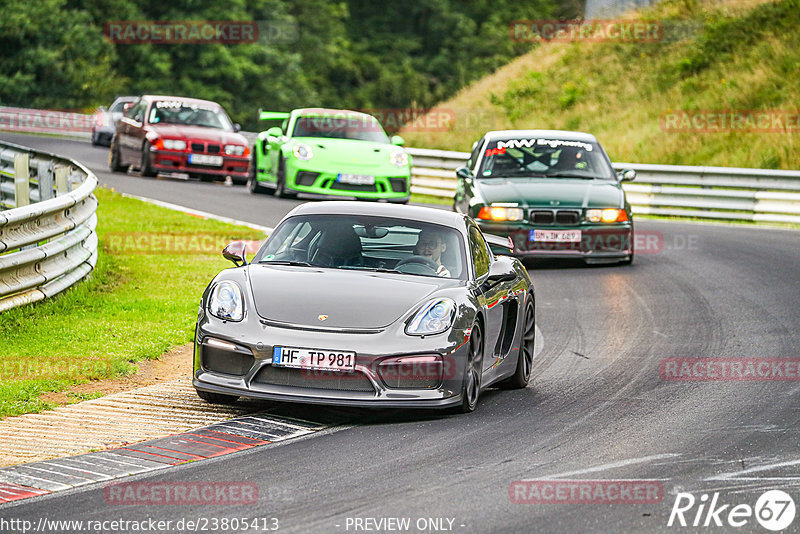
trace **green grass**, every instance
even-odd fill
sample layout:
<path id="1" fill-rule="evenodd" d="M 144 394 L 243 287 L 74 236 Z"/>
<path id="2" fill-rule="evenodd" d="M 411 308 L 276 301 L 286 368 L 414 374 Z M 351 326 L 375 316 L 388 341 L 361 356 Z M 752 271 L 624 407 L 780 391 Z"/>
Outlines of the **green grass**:
<path id="1" fill-rule="evenodd" d="M 98 215 L 99 259 L 91 277 L 53 299 L 3 312 L 0 316 L 0 339 L 4 340 L 0 360 L 0 417 L 39 411 L 51 407 L 39 398 L 43 393 L 63 390 L 73 385 L 91 380 L 117 377 L 135 372 L 138 360 L 158 358 L 170 348 L 191 341 L 199 302 L 203 289 L 217 272 L 233 265 L 219 255 L 220 245 L 239 238 L 255 240 L 264 239 L 263 234 L 251 229 L 191 216 L 125 197 L 105 189 L 98 189 L 95 193 L 99 201 Z M 179 246 L 164 250 L 165 237 L 183 239 Z M 198 253 L 196 243 L 205 244 L 205 252 Z"/>
<path id="2" fill-rule="evenodd" d="M 799 131 L 796 126 L 777 133 L 737 131 L 669 131 L 661 126 L 662 115 L 671 110 L 776 110 L 798 114 L 800 96 L 800 6 L 797 0 L 737 0 L 721 3 L 714 0 L 666 0 L 635 16 L 664 23 L 665 30 L 680 24 L 689 29 L 681 38 L 652 43 L 588 42 L 534 44 L 530 53 L 469 87 L 436 108 L 454 111 L 456 119 L 448 132 L 400 131 L 409 146 L 465 151 L 488 130 L 537 128 L 579 130 L 595 133 L 614 161 L 684 165 L 701 165 L 789 169 L 800 169 Z"/>

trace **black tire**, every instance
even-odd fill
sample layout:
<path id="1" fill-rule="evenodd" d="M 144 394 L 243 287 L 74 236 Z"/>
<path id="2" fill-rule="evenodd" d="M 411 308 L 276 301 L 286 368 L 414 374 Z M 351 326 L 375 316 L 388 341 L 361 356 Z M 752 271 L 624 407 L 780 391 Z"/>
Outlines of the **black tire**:
<path id="1" fill-rule="evenodd" d="M 92 133 L 91 139 L 91 143 L 93 146 L 97 146 L 100 145 L 98 133 L 94 131 Z"/>
<path id="2" fill-rule="evenodd" d="M 127 167 L 121 164 L 121 160 L 119 152 L 119 147 L 117 143 L 112 140 L 109 151 L 109 167 L 112 172 L 127 172 Z"/>
<path id="3" fill-rule="evenodd" d="M 286 169 L 285 158 L 280 158 L 279 165 L 276 177 L 276 187 L 274 195 L 280 198 L 294 198 L 296 195 L 293 193 L 288 192 L 285 184 L 286 178 Z"/>
<path id="4" fill-rule="evenodd" d="M 482 332 L 479 323 L 475 323 L 470 334 L 468 359 L 465 369 L 465 373 L 462 382 L 462 402 L 453 410 L 459 413 L 468 413 L 473 412 L 476 408 L 480 397 L 483 357 L 483 341 Z"/>
<path id="5" fill-rule="evenodd" d="M 256 152 L 256 148 L 254 145 L 253 152 L 253 158 L 252 158 L 248 174 L 247 185 L 248 189 L 251 194 L 263 194 L 268 192 L 269 190 L 259 185 L 256 178 L 257 166 Z"/>
<path id="6" fill-rule="evenodd" d="M 150 157 L 150 145 L 149 141 L 144 143 L 142 153 L 140 167 L 140 172 L 143 177 L 155 177 L 157 173 L 152 169 Z"/>
<path id="7" fill-rule="evenodd" d="M 628 258 L 620 262 L 621 265 L 632 265 L 632 264 L 634 260 L 634 241 L 635 243 L 634 234 L 634 230 L 632 226 L 631 233 L 631 252 Z"/>
<path id="8" fill-rule="evenodd" d="M 523 389 L 529 384 L 533 362 L 535 347 L 535 309 L 533 303 L 529 301 L 525 308 L 522 330 L 522 336 L 517 364 L 515 374 L 499 383 L 497 386 L 503 389 Z"/>
<path id="9" fill-rule="evenodd" d="M 223 404 L 228 405 L 235 404 L 238 399 L 238 396 L 229 395 L 210 392 L 200 390 L 196 390 L 197 395 L 203 400 L 212 404 Z"/>

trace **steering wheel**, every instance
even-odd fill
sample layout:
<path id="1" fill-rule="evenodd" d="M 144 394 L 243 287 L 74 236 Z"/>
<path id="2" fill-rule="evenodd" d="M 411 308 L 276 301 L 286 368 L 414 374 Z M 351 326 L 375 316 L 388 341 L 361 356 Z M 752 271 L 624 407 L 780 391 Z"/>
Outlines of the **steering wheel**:
<path id="1" fill-rule="evenodd" d="M 409 257 L 402 260 L 395 265 L 395 269 L 401 272 L 405 272 L 399 268 L 406 265 L 419 265 L 426 268 L 431 270 L 434 273 L 436 273 L 439 267 L 433 260 L 425 256 L 417 255 L 413 255 Z"/>

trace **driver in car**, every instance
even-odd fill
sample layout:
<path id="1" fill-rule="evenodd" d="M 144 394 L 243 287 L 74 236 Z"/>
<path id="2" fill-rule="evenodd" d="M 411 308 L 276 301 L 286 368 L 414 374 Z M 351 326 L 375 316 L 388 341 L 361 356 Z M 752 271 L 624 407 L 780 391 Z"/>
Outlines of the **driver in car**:
<path id="1" fill-rule="evenodd" d="M 441 262 L 441 257 L 447 247 L 441 234 L 435 230 L 427 229 L 421 231 L 418 237 L 418 241 L 414 249 L 414 254 L 428 258 L 437 266 L 436 274 L 441 277 L 451 277 L 451 273 Z"/>

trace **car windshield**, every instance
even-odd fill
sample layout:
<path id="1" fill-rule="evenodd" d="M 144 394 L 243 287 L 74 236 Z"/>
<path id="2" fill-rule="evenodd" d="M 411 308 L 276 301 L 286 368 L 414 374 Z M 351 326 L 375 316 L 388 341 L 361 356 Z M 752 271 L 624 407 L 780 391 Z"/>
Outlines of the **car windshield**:
<path id="1" fill-rule="evenodd" d="M 330 114 L 332 115 L 310 116 L 297 117 L 291 137 L 303 137 L 324 138 L 345 139 L 367 141 L 379 143 L 389 143 L 389 139 L 379 122 L 374 117 L 367 115 L 345 114 Z"/>
<path id="2" fill-rule="evenodd" d="M 615 174 L 598 144 L 591 142 L 546 138 L 516 139 L 490 142 L 485 148 L 478 175 L 479 178 L 500 177 L 532 177 L 598 179 L 615 180 Z"/>
<path id="3" fill-rule="evenodd" d="M 187 103 L 178 101 L 155 101 L 151 108 L 149 119 L 150 124 L 171 124 L 197 126 L 232 131 L 233 127 L 231 121 L 221 108 L 206 104 Z"/>
<path id="4" fill-rule="evenodd" d="M 113 103 L 108 112 L 121 113 L 124 111 L 124 107 L 126 104 L 135 102 L 135 100 L 118 100 Z"/>
<path id="5" fill-rule="evenodd" d="M 257 263 L 270 263 L 296 266 L 300 268 L 312 266 L 340 269 L 388 272 L 433 277 L 465 279 L 467 275 L 463 241 L 460 233 L 452 228 L 410 220 L 356 215 L 315 215 L 292 217 L 283 222 L 271 235 L 253 260 Z"/>

